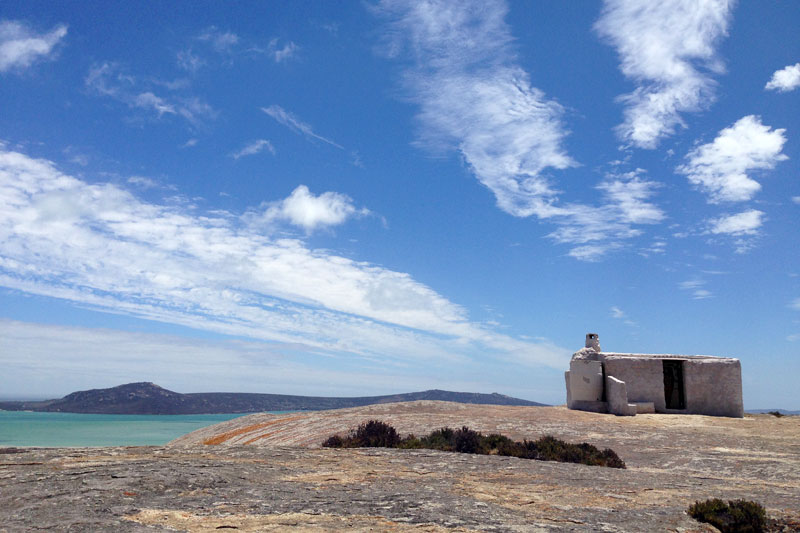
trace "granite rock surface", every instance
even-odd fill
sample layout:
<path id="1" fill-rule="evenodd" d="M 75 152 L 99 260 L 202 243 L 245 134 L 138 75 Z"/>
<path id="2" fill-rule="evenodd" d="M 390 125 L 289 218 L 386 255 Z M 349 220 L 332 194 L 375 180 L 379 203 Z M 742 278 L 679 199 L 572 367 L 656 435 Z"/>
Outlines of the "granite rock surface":
<path id="1" fill-rule="evenodd" d="M 771 516 L 781 519 L 784 532 L 800 526 L 800 417 L 747 416 L 741 419 L 678 415 L 643 415 L 620 417 L 549 407 L 476 406 L 441 402 L 412 402 L 322 412 L 248 416 L 195 432 L 164 447 L 0 450 L 0 532 L 35 531 L 398 531 L 715 531 L 689 518 L 684 511 L 693 501 L 712 497 L 755 499 L 764 505 Z M 333 432 L 344 432 L 361 422 L 376 418 L 392 423 L 400 433 L 423 433 L 445 425 L 456 427 L 467 425 L 484 433 L 498 431 L 518 440 L 549 434 L 575 442 L 585 441 L 616 450 L 629 466 L 625 470 L 494 456 L 469 455 L 423 450 L 359 449 L 344 450 L 322 449 L 318 444 Z"/>

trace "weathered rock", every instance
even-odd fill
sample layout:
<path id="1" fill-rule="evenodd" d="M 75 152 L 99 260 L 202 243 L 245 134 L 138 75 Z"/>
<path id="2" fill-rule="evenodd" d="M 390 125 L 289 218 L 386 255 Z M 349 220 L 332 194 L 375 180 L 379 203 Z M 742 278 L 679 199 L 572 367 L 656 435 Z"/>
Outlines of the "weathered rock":
<path id="1" fill-rule="evenodd" d="M 0 532 L 30 531 L 37 528 L 59 531 L 345 531 L 714 531 L 688 517 L 684 511 L 693 501 L 710 497 L 755 499 L 766 507 L 770 515 L 800 524 L 800 417 L 749 416 L 739 419 L 676 415 L 640 415 L 624 418 L 556 408 L 479 406 L 433 402 L 418 402 L 353 409 L 277 416 L 253 415 L 204 430 L 166 447 L 56 449 L 26 449 L 21 453 L 0 454 Z M 573 442 L 584 441 L 616 450 L 629 466 L 625 470 L 494 456 L 469 455 L 423 450 L 362 449 L 340 450 L 313 448 L 333 430 L 342 432 L 371 417 L 389 421 L 402 433 L 414 431 L 419 434 L 444 425 L 466 425 L 484 432 L 499 431 L 516 439 L 535 438 L 547 433 Z M 251 430 L 252 445 L 241 444 L 244 433 L 221 440 L 222 445 L 204 445 L 202 441 L 268 422 L 268 426 Z"/>

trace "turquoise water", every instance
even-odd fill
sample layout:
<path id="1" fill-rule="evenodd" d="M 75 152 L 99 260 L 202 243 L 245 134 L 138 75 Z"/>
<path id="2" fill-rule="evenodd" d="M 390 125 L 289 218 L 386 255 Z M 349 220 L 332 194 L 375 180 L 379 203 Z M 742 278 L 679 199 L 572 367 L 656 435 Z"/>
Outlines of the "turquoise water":
<path id="1" fill-rule="evenodd" d="M 114 415 L 30 412 L 22 411 L 0 411 L 0 447 L 17 446 L 61 447 L 102 446 L 162 445 L 175 438 L 200 428 L 238 417 L 244 414 L 172 415 Z"/>

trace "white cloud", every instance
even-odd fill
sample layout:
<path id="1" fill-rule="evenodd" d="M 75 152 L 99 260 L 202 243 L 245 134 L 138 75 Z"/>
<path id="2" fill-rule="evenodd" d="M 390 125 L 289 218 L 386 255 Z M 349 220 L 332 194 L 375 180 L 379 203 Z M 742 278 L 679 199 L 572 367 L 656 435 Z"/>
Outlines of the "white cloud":
<path id="1" fill-rule="evenodd" d="M 290 41 L 286 43 L 281 47 L 279 47 L 277 39 L 272 39 L 269 44 L 267 52 L 273 59 L 276 63 L 280 63 L 293 57 L 300 48 L 294 42 Z"/>
<path id="2" fill-rule="evenodd" d="M 747 235 L 755 235 L 762 224 L 764 213 L 761 211 L 753 209 L 736 214 L 720 217 L 709 221 L 709 232 L 713 234 L 727 234 L 736 236 Z"/>
<path id="3" fill-rule="evenodd" d="M 706 281 L 696 278 L 694 279 L 681 282 L 678 285 L 681 290 L 690 291 L 692 295 L 692 299 L 698 300 L 712 298 L 714 293 L 704 288 Z"/>
<path id="4" fill-rule="evenodd" d="M 548 172 L 578 166 L 562 146 L 568 132 L 562 123 L 563 108 L 531 84 L 529 75 L 517 64 L 512 47 L 513 36 L 504 20 L 508 8 L 502 1 L 449 3 L 437 1 L 384 0 L 375 10 L 391 21 L 386 51 L 391 55 L 399 55 L 405 45 L 415 62 L 404 75 L 409 97 L 421 107 L 417 117 L 420 128 L 417 145 L 436 151 L 457 149 L 477 179 L 493 192 L 500 209 L 514 216 L 523 217 L 534 216 L 560 226 L 549 236 L 559 243 L 581 244 L 568 254 L 580 260 L 593 261 L 622 246 L 619 241 L 640 234 L 631 224 L 653 224 L 663 219 L 664 213 L 649 201 L 657 184 L 639 177 L 640 171 L 608 177 L 597 187 L 603 194 L 603 203 L 597 206 L 559 202 L 559 193 Z"/>
<path id="5" fill-rule="evenodd" d="M 793 196 L 792 199 L 792 201 L 796 204 L 800 205 L 800 196 Z"/>
<path id="6" fill-rule="evenodd" d="M 177 52 L 176 60 L 179 67 L 185 70 L 193 73 L 198 71 L 205 63 L 205 62 L 202 58 L 195 54 L 189 49 Z"/>
<path id="7" fill-rule="evenodd" d="M 175 107 L 165 102 L 165 100 L 155 95 L 151 92 L 145 92 L 136 96 L 133 101 L 133 105 L 145 109 L 151 109 L 157 112 L 160 118 L 164 113 L 175 114 Z"/>
<path id="8" fill-rule="evenodd" d="M 274 155 L 276 151 L 270 141 L 263 139 L 258 139 L 248 144 L 230 156 L 237 160 L 242 157 L 257 154 L 261 152 L 265 149 Z"/>
<path id="9" fill-rule="evenodd" d="M 797 298 L 791 302 L 790 305 L 791 308 L 796 310 L 800 310 L 800 298 Z"/>
<path id="10" fill-rule="evenodd" d="M 677 171 L 686 175 L 691 183 L 695 185 L 708 195 L 711 203 L 744 201 L 752 198 L 762 186 L 749 176 L 747 172 L 774 168 L 777 163 L 788 158 L 781 150 L 786 140 L 784 135 L 785 129 L 773 129 L 762 124 L 758 116 L 749 115 L 740 119 L 732 126 L 721 130 L 713 142 L 701 145 L 689 152 L 686 164 L 678 167 Z"/>
<path id="11" fill-rule="evenodd" d="M 216 391 L 343 396 L 386 394 L 436 388 L 454 390 L 495 391 L 536 400 L 558 403 L 564 392 L 551 385 L 559 370 L 544 369 L 518 380 L 509 379 L 508 365 L 497 365 L 496 360 L 464 362 L 456 368 L 447 364 L 447 372 L 437 371 L 435 366 L 393 364 L 392 360 L 380 365 L 362 358 L 329 357 L 305 345 L 233 339 L 216 339 L 208 335 L 198 338 L 97 328 L 63 326 L 15 321 L 0 318 L 0 364 L 4 369 L 3 397 L 52 398 L 78 390 L 112 386 L 135 381 L 152 381 L 168 389 L 183 393 Z"/>
<path id="12" fill-rule="evenodd" d="M 636 322 L 632 321 L 623 310 L 616 306 L 612 306 L 610 309 L 612 318 L 622 321 L 625 325 L 632 326 L 637 326 Z"/>
<path id="13" fill-rule="evenodd" d="M 199 40 L 208 42 L 219 52 L 230 53 L 235 46 L 239 43 L 239 37 L 234 33 L 220 30 L 213 25 L 205 30 L 197 37 Z"/>
<path id="14" fill-rule="evenodd" d="M 342 146 L 331 140 L 315 133 L 310 125 L 302 121 L 294 115 L 277 105 L 272 105 L 266 108 L 261 108 L 262 111 L 274 119 L 279 123 L 298 133 L 310 138 L 317 139 L 343 150 Z"/>
<path id="15" fill-rule="evenodd" d="M 775 72 L 770 80 L 765 86 L 765 90 L 776 90 L 780 92 L 788 92 L 800 87 L 800 63 L 795 63 L 797 64 L 787 66 L 784 68 Z"/>
<path id="16" fill-rule="evenodd" d="M 246 217 L 250 223 L 269 226 L 277 221 L 284 221 L 302 228 L 308 233 L 324 227 L 339 225 L 354 216 L 363 216 L 371 213 L 365 208 L 357 209 L 349 196 L 334 192 L 326 192 L 315 197 L 305 185 L 300 185 L 286 198 L 280 201 L 266 204 L 262 212 L 256 213 L 251 211 Z"/>
<path id="17" fill-rule="evenodd" d="M 399 0 L 381 2 L 380 12 L 393 20 L 393 37 L 406 37 L 416 62 L 415 67 L 406 71 L 406 79 L 413 98 L 421 107 L 417 119 L 422 127 L 418 144 L 433 149 L 458 148 L 478 179 L 494 193 L 500 208 L 516 216 L 528 216 L 540 210 L 545 199 L 556 194 L 542 173 L 547 168 L 562 169 L 575 165 L 562 146 L 566 131 L 561 123 L 562 107 L 531 85 L 528 74 L 515 63 L 510 45 L 512 37 L 504 19 L 508 7 L 502 2 L 415 2 Z M 391 43 L 395 53 L 403 43 L 398 40 Z"/>
<path id="18" fill-rule="evenodd" d="M 464 310 L 407 274 L 309 248 L 300 239 L 270 239 L 228 212 L 200 214 L 183 206 L 146 203 L 120 187 L 106 183 L 91 184 L 60 172 L 52 162 L 0 149 L 0 286 L 29 293 L 67 300 L 88 307 L 220 333 L 276 342 L 303 344 L 306 350 L 368 358 L 384 362 L 466 360 L 486 354 L 521 364 L 561 368 L 569 352 L 544 341 L 531 342 L 503 335 L 469 320 Z M 285 215 L 311 227 L 324 219 L 303 211 L 304 200 L 316 208 L 338 198 L 297 194 L 301 201 L 287 203 Z"/>
<path id="19" fill-rule="evenodd" d="M 683 125 L 680 112 L 700 110 L 712 100 L 715 83 L 706 70 L 716 73 L 722 72 L 723 68 L 715 49 L 719 40 L 726 35 L 733 2 L 728 0 L 667 0 L 656 2 L 642 2 L 638 0 L 606 0 L 604 9 L 594 28 L 598 34 L 616 48 L 621 60 L 620 67 L 624 75 L 637 83 L 637 87 L 632 93 L 621 96 L 620 100 L 625 104 L 624 121 L 618 128 L 619 137 L 634 145 L 643 148 L 655 148 L 663 137 L 673 134 L 676 126 Z"/>
<path id="20" fill-rule="evenodd" d="M 158 118 L 162 118 L 164 114 L 183 117 L 191 124 L 197 126 L 207 119 L 212 119 L 218 114 L 210 105 L 196 97 L 187 96 L 166 98 L 156 95 L 152 90 L 143 90 L 142 85 L 148 86 L 148 82 L 143 82 L 134 77 L 123 72 L 117 64 L 107 62 L 91 67 L 85 81 L 86 87 L 94 93 L 112 98 L 130 107 L 154 112 Z"/>
<path id="21" fill-rule="evenodd" d="M 18 21 L 4 20 L 0 22 L 0 73 L 15 69 L 23 69 L 32 65 L 35 61 L 46 58 L 53 53 L 56 46 L 67 34 L 67 26 L 62 24 L 57 26 L 48 33 L 37 34 L 23 23 Z"/>
<path id="22" fill-rule="evenodd" d="M 195 138 L 189 138 L 182 146 L 181 144 L 181 148 L 187 148 L 192 147 L 197 145 L 199 141 Z"/>

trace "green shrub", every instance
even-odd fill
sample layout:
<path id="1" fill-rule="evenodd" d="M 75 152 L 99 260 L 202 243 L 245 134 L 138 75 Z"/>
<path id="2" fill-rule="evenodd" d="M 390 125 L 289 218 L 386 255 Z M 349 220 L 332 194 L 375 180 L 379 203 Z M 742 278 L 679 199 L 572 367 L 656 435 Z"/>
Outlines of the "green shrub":
<path id="1" fill-rule="evenodd" d="M 766 414 L 769 414 L 779 418 L 785 416 L 779 411 L 770 411 Z"/>
<path id="2" fill-rule="evenodd" d="M 691 517 L 701 522 L 709 523 L 724 533 L 758 533 L 764 531 L 767 524 L 767 516 L 763 507 L 754 501 L 740 500 L 731 500 L 727 502 L 714 498 L 702 502 L 698 501 L 690 506 L 687 512 Z"/>
<path id="3" fill-rule="evenodd" d="M 375 420 L 371 420 L 361 424 L 346 437 L 342 437 L 335 435 L 326 440 L 322 445 L 324 447 L 347 448 L 364 447 L 396 447 L 401 441 L 400 437 L 392 426 L 381 421 Z"/>
<path id="4" fill-rule="evenodd" d="M 502 435 L 492 434 L 486 436 L 465 426 L 457 430 L 446 427 L 441 428 L 419 438 L 411 435 L 401 439 L 393 427 L 381 421 L 371 420 L 360 425 L 346 437 L 335 435 L 323 442 L 322 447 L 348 448 L 361 447 L 391 447 L 407 449 L 431 449 L 443 451 L 478 454 L 493 454 L 540 460 L 578 463 L 587 465 L 626 468 L 625 464 L 612 449 L 601 450 L 588 443 L 576 444 L 568 443 L 550 436 L 545 436 L 535 441 L 516 442 Z"/>
<path id="5" fill-rule="evenodd" d="M 480 454 L 478 453 L 487 454 L 488 450 L 484 451 L 482 444 L 483 436 L 479 433 L 464 426 L 460 429 L 455 431 L 454 438 L 454 447 L 456 452 L 463 453 Z"/>

